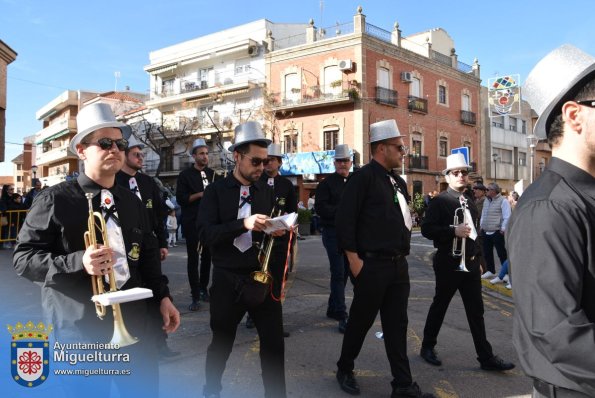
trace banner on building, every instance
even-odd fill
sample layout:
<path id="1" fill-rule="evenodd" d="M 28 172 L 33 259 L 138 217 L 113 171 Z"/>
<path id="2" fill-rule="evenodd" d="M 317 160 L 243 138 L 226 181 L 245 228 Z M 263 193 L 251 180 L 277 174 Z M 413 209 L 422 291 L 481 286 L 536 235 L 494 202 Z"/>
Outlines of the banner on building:
<path id="1" fill-rule="evenodd" d="M 521 113 L 521 101 L 520 74 L 512 74 L 514 75 L 509 75 L 498 77 L 488 79 L 488 92 L 489 114 L 490 118 L 506 115 L 517 115 Z"/>

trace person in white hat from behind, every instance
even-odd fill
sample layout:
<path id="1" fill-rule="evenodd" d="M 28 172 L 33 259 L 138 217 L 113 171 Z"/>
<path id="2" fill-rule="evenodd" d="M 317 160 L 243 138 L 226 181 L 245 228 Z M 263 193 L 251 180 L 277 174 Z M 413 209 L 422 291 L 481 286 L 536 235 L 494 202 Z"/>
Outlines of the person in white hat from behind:
<path id="1" fill-rule="evenodd" d="M 211 263 L 211 257 L 209 247 L 200 244 L 200 232 L 197 228 L 196 222 L 200 207 L 201 200 L 208 185 L 212 183 L 216 178 L 214 170 L 208 167 L 209 157 L 209 147 L 203 138 L 198 138 L 193 141 L 191 155 L 194 160 L 193 164 L 179 174 L 176 185 L 176 198 L 181 207 L 181 222 L 182 232 L 186 241 L 187 261 L 187 272 L 191 293 L 191 303 L 188 308 L 191 311 L 197 311 L 200 307 L 200 301 L 209 301 L 208 287 L 210 279 Z M 199 253 L 200 255 L 200 270 L 199 267 Z"/>
<path id="2" fill-rule="evenodd" d="M 515 311 L 513 329 L 513 343 L 518 353 L 524 372 L 534 380 L 533 397 L 595 397 L 595 306 L 595 241 L 595 57 L 571 45 L 563 45 L 550 53 L 537 64 L 527 78 L 523 90 L 524 97 L 539 116 L 533 132 L 541 139 L 548 139 L 552 156 L 543 173 L 523 192 L 511 216 L 506 236 L 511 272 L 510 277 L 514 284 Z"/>
<path id="3" fill-rule="evenodd" d="M 344 254 L 338 249 L 337 232 L 335 225 L 335 218 L 338 204 L 341 199 L 344 188 L 351 173 L 352 163 L 352 156 L 348 144 L 340 144 L 335 147 L 334 158 L 335 173 L 329 175 L 317 185 L 315 207 L 316 213 L 320 218 L 320 224 L 322 228 L 322 241 L 328 256 L 330 273 L 330 289 L 326 312 L 326 316 L 338 321 L 338 328 L 340 333 L 344 333 L 346 328 L 348 315 L 345 300 L 345 288 L 349 274 L 349 264 Z"/>
<path id="4" fill-rule="evenodd" d="M 433 241 L 437 251 L 433 259 L 433 267 L 436 279 L 435 294 L 426 319 L 420 355 L 425 361 L 435 366 L 442 364 L 434 349 L 436 345 L 439 332 L 450 302 L 455 293 L 459 291 L 464 304 L 470 329 L 480 366 L 484 370 L 504 371 L 514 368 L 514 364 L 504 361 L 493 353 L 492 348 L 486 337 L 481 281 L 481 268 L 480 264 L 481 248 L 477 242 L 477 233 L 479 213 L 473 199 L 467 192 L 469 167 L 463 154 L 458 153 L 447 156 L 446 167 L 443 172 L 449 187 L 431 201 L 421 224 L 421 231 L 423 236 Z M 457 222 L 453 225 L 455 214 L 457 215 Z M 460 250 L 461 255 L 452 255 Z M 464 239 L 465 250 L 461 250 Z M 453 248 L 454 243 L 458 246 Z"/>
<path id="5" fill-rule="evenodd" d="M 267 284 L 253 281 L 251 273 L 261 269 L 258 246 L 264 239 L 263 231 L 275 206 L 274 190 L 260 179 L 268 156 L 267 147 L 272 141 L 266 138 L 259 123 L 251 121 L 238 125 L 235 129 L 235 142 L 230 147 L 235 163 L 234 173 L 208 186 L 202 199 L 198 222 L 204 237 L 205 244 L 210 246 L 213 260 L 213 273 L 210 306 L 210 324 L 213 336 L 207 351 L 205 371 L 206 381 L 203 391 L 205 397 L 218 396 L 222 388 L 221 381 L 226 362 L 232 350 L 238 326 L 247 311 L 259 332 L 261 366 L 265 397 L 286 397 L 282 312 L 281 303 L 273 298 Z M 277 232 L 274 236 L 281 236 L 284 232 Z"/>
<path id="6" fill-rule="evenodd" d="M 116 120 L 108 104 L 95 103 L 82 108 L 77 116 L 78 133 L 73 138 L 71 147 L 84 163 L 84 170 L 76 180 L 66 181 L 41 191 L 33 204 L 20 231 L 13 259 L 16 273 L 42 285 L 43 310 L 54 326 L 55 337 L 63 343 L 97 342 L 108 343 L 113 333 L 113 322 L 97 318 L 95 304 L 90 299 L 93 294 L 90 284 L 90 275 L 115 277 L 116 286 L 123 291 L 137 287 L 149 288 L 160 307 L 161 325 L 146 328 L 146 320 L 152 310 L 144 300 L 127 302 L 120 305 L 128 332 L 141 340 L 137 344 L 121 348 L 118 353 L 130 355 L 131 377 L 113 377 L 122 395 L 157 396 L 159 375 L 153 340 L 163 327 L 168 333 L 176 330 L 180 321 L 179 313 L 172 303 L 166 280 L 162 275 L 159 257 L 145 224 L 145 210 L 136 196 L 115 183 L 115 176 L 122 166 L 127 143 L 119 129 L 124 125 Z M 108 248 L 99 236 L 97 244 L 86 247 L 83 237 L 88 228 L 89 204 L 86 193 L 92 194 L 92 210 L 101 214 L 106 221 Z M 89 393 L 88 383 L 67 380 L 67 384 L 81 396 Z M 109 395 L 109 375 L 106 383 L 96 384 L 94 391 L 101 395 Z"/>
<path id="7" fill-rule="evenodd" d="M 433 397 L 432 394 L 423 393 L 417 383 L 413 381 L 406 352 L 408 323 L 407 308 L 410 286 L 406 257 L 409 253 L 412 222 L 407 203 L 409 197 L 405 181 L 393 173 L 393 169 L 398 168 L 407 149 L 395 120 L 386 120 L 370 125 L 370 143 L 372 160 L 351 176 L 346 185 L 336 213 L 336 223 L 338 246 L 346 252 L 351 272 L 356 279 L 353 298 L 344 337 L 336 375 L 340 388 L 352 395 L 360 394 L 360 389 L 353 373 L 356 358 L 360 352 L 366 335 L 380 310 L 385 347 L 393 376 L 391 397 Z"/>

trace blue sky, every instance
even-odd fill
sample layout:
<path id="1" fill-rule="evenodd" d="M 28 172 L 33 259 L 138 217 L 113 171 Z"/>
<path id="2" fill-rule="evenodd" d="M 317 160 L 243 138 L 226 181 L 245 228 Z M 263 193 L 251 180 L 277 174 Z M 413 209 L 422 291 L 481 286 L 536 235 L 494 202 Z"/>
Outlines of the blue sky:
<path id="1" fill-rule="evenodd" d="M 397 20 L 404 36 L 439 27 L 445 29 L 454 40 L 459 60 L 470 65 L 477 56 L 481 67 L 481 77 L 485 86 L 488 79 L 497 75 L 519 73 L 522 82 L 535 63 L 551 50 L 565 43 L 570 43 L 595 56 L 595 41 L 592 36 L 595 11 L 595 0 L 572 0 L 558 4 L 532 0 L 519 1 L 445 0 L 408 1 L 396 0 L 359 1 L 343 0 L 324 0 L 321 14 L 320 0 L 276 1 L 119 0 L 86 1 L 44 0 L 0 0 L 0 38 L 18 53 L 17 60 L 8 66 L 6 128 L 6 161 L 0 164 L 0 175 L 12 174 L 11 160 L 22 151 L 22 138 L 41 130 L 41 123 L 35 119 L 36 111 L 67 89 L 107 91 L 115 89 L 114 72 L 119 71 L 118 91 L 129 85 L 132 91 L 148 92 L 149 79 L 143 68 L 149 61 L 149 52 L 210 33 L 263 18 L 276 22 L 305 23 L 312 17 L 317 27 L 329 27 L 351 21 L 358 5 L 362 5 L 367 22 L 388 31 Z"/>

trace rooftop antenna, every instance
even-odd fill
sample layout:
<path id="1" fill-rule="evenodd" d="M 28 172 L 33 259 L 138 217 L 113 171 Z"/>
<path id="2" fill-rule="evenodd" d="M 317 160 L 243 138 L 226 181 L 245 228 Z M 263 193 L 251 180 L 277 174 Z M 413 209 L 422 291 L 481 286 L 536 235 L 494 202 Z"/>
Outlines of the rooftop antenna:
<path id="1" fill-rule="evenodd" d="M 117 92 L 117 88 L 118 80 L 120 77 L 121 76 L 120 71 L 116 71 L 114 72 L 115 80 L 115 87 L 114 92 Z"/>

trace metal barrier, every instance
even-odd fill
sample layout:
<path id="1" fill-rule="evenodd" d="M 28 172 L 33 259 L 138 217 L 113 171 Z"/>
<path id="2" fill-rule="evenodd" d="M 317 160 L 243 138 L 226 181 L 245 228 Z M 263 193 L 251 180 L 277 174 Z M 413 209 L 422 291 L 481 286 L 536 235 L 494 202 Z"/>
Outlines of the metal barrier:
<path id="1" fill-rule="evenodd" d="M 15 242 L 18 234 L 28 212 L 28 210 L 9 210 L 1 212 L 0 221 L 1 226 L 0 235 L 0 243 L 9 242 Z"/>

